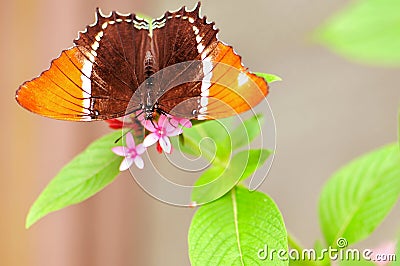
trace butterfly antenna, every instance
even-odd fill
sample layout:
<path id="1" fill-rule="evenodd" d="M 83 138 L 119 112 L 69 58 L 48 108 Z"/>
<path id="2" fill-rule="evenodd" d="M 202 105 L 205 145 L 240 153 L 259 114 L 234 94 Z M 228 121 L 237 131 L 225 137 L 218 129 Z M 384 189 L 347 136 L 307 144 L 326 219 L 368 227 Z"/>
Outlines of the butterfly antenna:
<path id="1" fill-rule="evenodd" d="M 142 115 L 144 111 L 142 108 L 141 112 L 138 113 L 137 114 L 135 110 L 135 118 L 137 118 L 141 115 Z M 139 108 L 137 111 L 140 110 Z"/>
<path id="2" fill-rule="evenodd" d="M 124 133 L 124 134 L 114 141 L 114 143 L 116 143 L 120 141 L 121 139 L 127 135 L 127 133 L 131 132 L 133 129 L 132 127 L 131 129 L 130 129 Z"/>
<path id="3" fill-rule="evenodd" d="M 153 119 L 149 119 L 155 129 L 157 128 L 155 124 L 154 123 Z"/>

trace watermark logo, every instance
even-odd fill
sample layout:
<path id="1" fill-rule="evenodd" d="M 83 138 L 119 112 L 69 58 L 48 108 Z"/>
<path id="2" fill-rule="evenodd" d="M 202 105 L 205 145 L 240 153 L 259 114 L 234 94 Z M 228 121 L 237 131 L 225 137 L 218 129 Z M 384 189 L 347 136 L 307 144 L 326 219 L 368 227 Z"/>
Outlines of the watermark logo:
<path id="1" fill-rule="evenodd" d="M 258 260 L 262 260 L 277 261 L 275 260 L 285 261 L 289 260 L 294 261 L 322 261 L 326 260 L 337 261 L 360 261 L 383 262 L 391 262 L 397 259 L 395 254 L 390 254 L 378 253 L 371 249 L 365 249 L 361 250 L 353 248 L 348 248 L 348 241 L 344 238 L 337 239 L 335 247 L 329 246 L 328 248 L 324 248 L 320 250 L 312 249 L 304 249 L 300 250 L 296 249 L 290 249 L 288 252 L 284 249 L 277 249 L 271 248 L 266 244 L 258 250 L 257 254 Z"/>
<path id="2" fill-rule="evenodd" d="M 344 238 L 340 238 L 336 241 L 337 247 L 342 249 L 347 247 L 348 245 L 348 241 Z"/>
<path id="3" fill-rule="evenodd" d="M 175 94 L 181 92 L 178 89 L 187 84 L 195 85 L 199 88 L 208 84 L 205 80 L 204 74 L 200 75 L 205 67 L 204 62 L 195 60 L 175 64 L 162 69 L 154 74 L 136 90 L 127 107 L 122 138 L 131 130 L 130 125 L 136 122 L 138 129 L 131 133 L 138 138 L 145 136 L 145 129 L 138 120 L 137 113 L 143 113 L 143 104 L 155 105 L 168 111 L 168 114 L 176 117 L 188 119 L 205 119 L 214 121 L 215 135 L 228 136 L 229 142 L 224 151 L 230 157 L 225 161 L 228 167 L 234 154 L 232 147 L 234 140 L 232 135 L 236 128 L 244 128 L 242 135 L 245 143 L 241 143 L 243 150 L 251 150 L 251 135 L 246 130 L 245 120 L 262 113 L 264 122 L 258 121 L 259 125 L 260 136 L 256 141 L 258 149 L 270 150 L 274 151 L 276 147 L 275 140 L 275 123 L 272 111 L 267 100 L 258 88 L 257 84 L 242 73 L 240 69 L 218 62 L 209 62 L 214 70 L 218 68 L 218 73 L 228 73 L 230 78 L 221 78 L 212 82 L 219 88 L 225 88 L 223 94 L 230 93 L 252 108 L 243 113 L 230 106 L 229 101 L 221 96 L 210 96 L 208 91 L 204 91 L 200 96 L 190 97 L 190 91 L 185 90 L 183 95 Z M 173 153 L 160 155 L 150 149 L 142 156 L 145 166 L 143 170 L 134 166 L 129 169 L 133 178 L 142 189 L 150 195 L 163 202 L 178 206 L 197 206 L 218 199 L 232 188 L 227 186 L 224 192 L 212 194 L 208 192 L 224 181 L 224 171 L 218 172 L 213 180 L 199 186 L 196 182 L 201 174 L 212 165 L 217 154 L 217 149 L 208 148 L 207 160 L 196 155 L 191 156 L 184 152 L 184 147 L 179 143 L 172 143 Z M 265 179 L 273 162 L 274 155 L 273 152 L 267 162 L 248 178 L 248 190 L 256 190 Z M 217 147 L 215 140 L 203 135 L 201 140 L 194 144 L 202 152 L 202 145 L 209 147 Z M 244 159 L 243 167 L 231 178 L 237 178 L 230 183 L 235 184 L 245 171 L 249 156 Z M 194 203 L 191 196 L 195 188 L 204 195 L 212 195 Z M 174 99 L 176 98 L 183 99 L 172 106 L 165 106 L 165 99 Z M 205 111 L 214 109 L 224 113 L 219 117 L 212 117 L 213 112 L 208 113 Z M 252 95 L 243 93 L 238 89 L 246 83 L 247 92 L 251 89 Z M 256 106 L 252 103 L 253 99 L 262 99 Z M 190 143 L 185 138 L 184 133 L 182 143 Z M 148 104 L 143 99 L 152 100 Z M 164 107 L 161 103 L 164 98 Z"/>

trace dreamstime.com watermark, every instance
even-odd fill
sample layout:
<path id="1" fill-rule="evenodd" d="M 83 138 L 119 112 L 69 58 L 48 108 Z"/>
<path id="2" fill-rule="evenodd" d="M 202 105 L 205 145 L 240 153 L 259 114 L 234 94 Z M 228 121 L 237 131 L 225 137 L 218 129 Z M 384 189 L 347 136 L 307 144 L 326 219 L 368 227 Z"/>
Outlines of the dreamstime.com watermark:
<path id="1" fill-rule="evenodd" d="M 336 243 L 336 248 L 330 246 L 317 251 L 316 249 L 304 249 L 300 251 L 296 249 L 292 249 L 288 251 L 284 249 L 276 249 L 270 248 L 265 243 L 264 247 L 259 249 L 257 253 L 258 259 L 272 261 L 276 260 L 285 261 L 289 260 L 298 261 L 322 261 L 328 259 L 332 261 L 362 261 L 362 260 L 374 262 L 391 262 L 396 261 L 396 254 L 378 254 L 370 249 L 365 249 L 363 250 L 347 248 L 348 244 L 347 240 L 344 238 L 339 238 Z"/>

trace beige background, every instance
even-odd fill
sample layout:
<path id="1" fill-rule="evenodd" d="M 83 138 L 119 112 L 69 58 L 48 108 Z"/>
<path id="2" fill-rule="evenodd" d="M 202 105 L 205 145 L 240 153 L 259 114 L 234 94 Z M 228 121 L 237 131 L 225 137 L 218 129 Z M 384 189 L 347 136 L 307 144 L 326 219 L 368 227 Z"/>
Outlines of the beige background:
<path id="1" fill-rule="evenodd" d="M 133 181 L 129 174 L 121 174 L 112 184 L 97 195 L 83 203 L 51 214 L 28 230 L 24 230 L 24 220 L 30 206 L 43 188 L 62 166 L 94 139 L 109 131 L 104 123 L 75 123 L 56 121 L 28 113 L 15 103 L 14 94 L 20 83 L 37 75 L 64 49 L 70 46 L 78 31 L 94 21 L 94 8 L 99 5 L 105 13 L 115 9 L 124 13 L 136 11 L 159 18 L 167 9 L 174 10 L 185 4 L 192 8 L 195 1 L 66 1 L 42 0 L 34 1 L 14 0 L 1 2 L 0 80 L 2 89 L 0 111 L 2 126 L 1 134 L 0 223 L 0 265 L 68 266 L 73 265 L 188 265 L 187 246 L 187 232 L 194 210 L 175 207 L 163 204 L 146 195 Z M 230 0 L 204 0 L 202 11 L 221 28 L 220 38 L 235 47 L 236 51 L 243 56 L 245 65 L 252 70 L 279 74 L 285 81 L 273 84 L 269 100 L 276 118 L 278 148 L 276 158 L 270 174 L 260 189 L 273 197 L 281 209 L 288 229 L 309 248 L 321 234 L 318 228 L 316 207 L 319 191 L 326 180 L 337 168 L 356 156 L 386 143 L 396 140 L 396 115 L 400 97 L 398 78 L 400 69 L 388 69 L 352 63 L 311 42 L 311 32 L 330 15 L 350 1 L 281 1 L 251 0 L 234 2 Z M 399 206 L 395 210 L 369 241 L 363 242 L 360 246 L 371 247 L 393 236 L 399 226 Z"/>

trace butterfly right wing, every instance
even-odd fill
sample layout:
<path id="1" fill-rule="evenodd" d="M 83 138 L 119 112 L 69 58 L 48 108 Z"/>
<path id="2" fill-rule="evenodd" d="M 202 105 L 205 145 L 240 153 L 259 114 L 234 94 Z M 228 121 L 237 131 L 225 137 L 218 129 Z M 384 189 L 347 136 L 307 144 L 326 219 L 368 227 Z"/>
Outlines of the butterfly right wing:
<path id="1" fill-rule="evenodd" d="M 268 85 L 264 79 L 248 71 L 241 63 L 241 57 L 234 52 L 233 48 L 218 40 L 217 35 L 218 31 L 215 27 L 214 22 L 207 22 L 206 18 L 200 16 L 200 2 L 193 11 L 187 11 L 185 7 L 175 12 L 168 12 L 161 18 L 153 22 L 153 34 L 152 47 L 157 53 L 159 69 L 165 68 L 170 69 L 164 82 L 164 88 L 159 89 L 161 93 L 159 100 L 160 109 L 173 115 L 189 118 L 204 119 L 213 119 L 231 116 L 249 110 L 263 100 L 268 93 Z M 163 91 L 166 86 L 169 91 Z"/>

